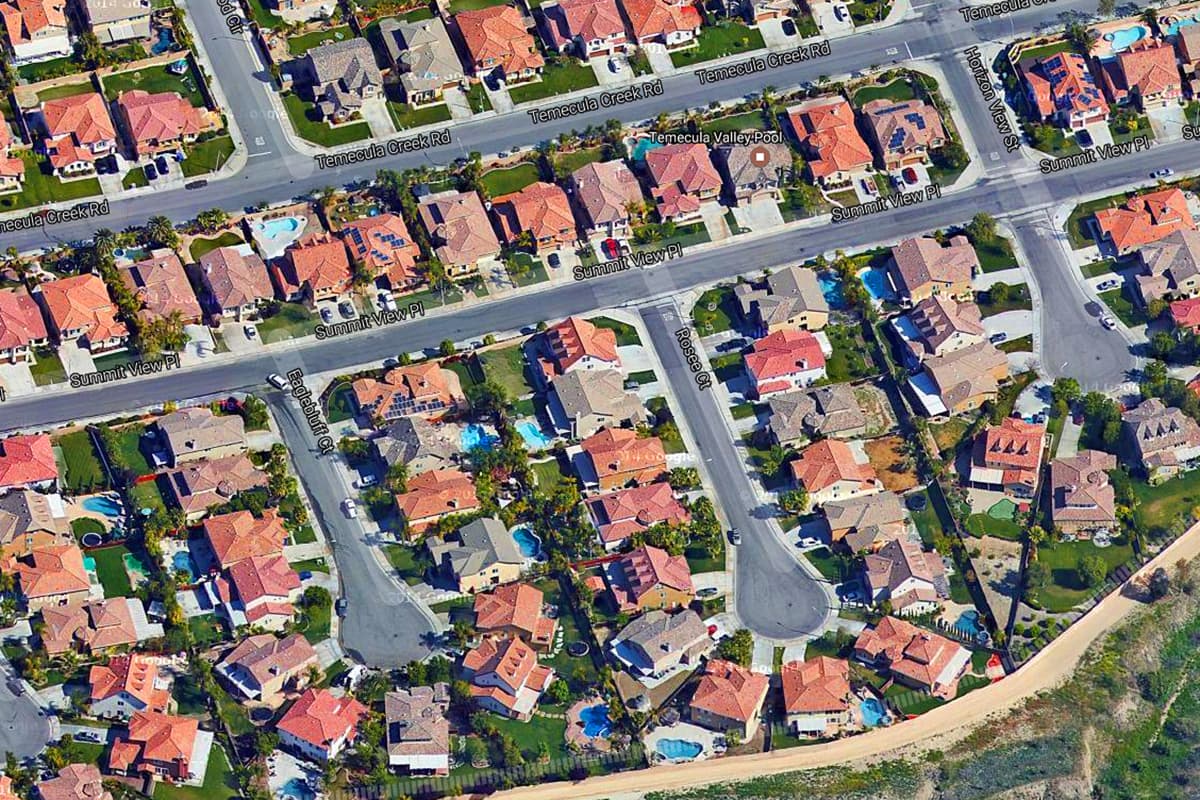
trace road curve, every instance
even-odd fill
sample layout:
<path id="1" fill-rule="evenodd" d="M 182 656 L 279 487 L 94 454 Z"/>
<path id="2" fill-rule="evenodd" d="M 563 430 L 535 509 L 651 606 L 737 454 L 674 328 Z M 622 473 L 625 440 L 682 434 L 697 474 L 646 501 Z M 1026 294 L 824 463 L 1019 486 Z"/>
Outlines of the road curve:
<path id="1" fill-rule="evenodd" d="M 654 768 L 587 779 L 576 783 L 559 782 L 501 792 L 493 796 L 506 800 L 580 800 L 657 791 L 674 791 L 727 781 L 739 781 L 790 771 L 825 767 L 872 759 L 892 751 L 941 737 L 938 746 L 943 748 L 947 734 L 957 740 L 984 722 L 1011 709 L 1033 695 L 1059 685 L 1074 674 L 1076 666 L 1089 647 L 1143 604 L 1119 592 L 1114 592 L 1014 674 L 909 721 L 867 733 L 824 744 L 696 763 Z M 1189 561 L 1200 555 L 1200 523 L 1189 530 L 1135 574 L 1144 576 L 1160 566 L 1168 567 L 1181 559 Z"/>

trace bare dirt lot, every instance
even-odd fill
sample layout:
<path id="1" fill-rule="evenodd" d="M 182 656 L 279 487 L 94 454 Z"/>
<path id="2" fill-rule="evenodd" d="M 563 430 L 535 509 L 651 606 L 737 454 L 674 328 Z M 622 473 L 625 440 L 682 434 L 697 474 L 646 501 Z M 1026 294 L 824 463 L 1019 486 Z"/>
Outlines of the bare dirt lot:
<path id="1" fill-rule="evenodd" d="M 864 447 L 867 453 L 870 463 L 887 489 L 892 492 L 901 493 L 918 486 L 918 479 L 912 459 L 905 454 L 902 448 L 904 440 L 894 434 L 865 442 Z"/>

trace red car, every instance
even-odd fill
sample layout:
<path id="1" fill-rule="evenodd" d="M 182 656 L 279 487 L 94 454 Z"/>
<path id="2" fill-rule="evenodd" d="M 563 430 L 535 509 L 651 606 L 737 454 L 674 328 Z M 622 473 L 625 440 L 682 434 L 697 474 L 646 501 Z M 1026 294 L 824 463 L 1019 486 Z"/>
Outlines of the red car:
<path id="1" fill-rule="evenodd" d="M 621 252 L 619 242 L 614 238 L 608 238 L 602 242 L 602 248 L 606 257 L 612 260 L 615 260 L 620 257 Z"/>
<path id="2" fill-rule="evenodd" d="M 914 168 L 910 167 L 903 168 L 902 174 L 905 181 L 911 185 L 915 185 L 918 181 L 918 176 Z"/>

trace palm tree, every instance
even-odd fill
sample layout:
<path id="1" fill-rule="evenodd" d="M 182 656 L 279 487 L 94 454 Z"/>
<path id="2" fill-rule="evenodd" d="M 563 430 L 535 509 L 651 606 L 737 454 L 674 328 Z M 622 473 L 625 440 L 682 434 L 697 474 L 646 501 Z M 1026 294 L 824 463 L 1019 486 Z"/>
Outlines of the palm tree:
<path id="1" fill-rule="evenodd" d="M 170 219 L 162 215 L 155 215 L 148 220 L 146 230 L 148 236 L 154 243 L 168 247 L 173 247 L 178 242 L 178 236 Z"/>
<path id="2" fill-rule="evenodd" d="M 97 253 L 106 257 L 110 256 L 115 248 L 117 239 L 115 234 L 111 229 L 105 228 L 101 228 L 94 233 L 93 240 L 93 246 Z"/>

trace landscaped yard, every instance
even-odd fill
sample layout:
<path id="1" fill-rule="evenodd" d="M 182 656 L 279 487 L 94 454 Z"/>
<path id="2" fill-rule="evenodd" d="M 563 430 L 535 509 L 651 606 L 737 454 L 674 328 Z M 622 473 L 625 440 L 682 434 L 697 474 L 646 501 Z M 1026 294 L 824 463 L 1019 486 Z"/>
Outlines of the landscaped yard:
<path id="1" fill-rule="evenodd" d="M 833 351 L 827 360 L 826 369 L 828 380 L 835 383 L 844 382 L 870 376 L 876 373 L 873 363 L 870 359 L 868 350 L 858 328 L 852 325 L 829 324 L 822 330 L 830 342 Z"/>
<path id="2" fill-rule="evenodd" d="M 227 231 L 214 238 L 209 239 L 199 238 L 193 240 L 190 245 L 189 252 L 193 262 L 198 262 L 203 256 L 212 251 L 219 248 L 239 245 L 244 243 L 242 238 L 233 232 Z"/>
<path id="3" fill-rule="evenodd" d="M 426 569 L 431 566 L 427 549 L 397 544 L 384 545 L 384 552 L 390 564 L 397 570 L 398 576 L 410 585 L 416 585 L 423 582 Z"/>
<path id="4" fill-rule="evenodd" d="M 843 562 L 825 546 L 805 552 L 805 556 L 816 568 L 824 578 L 834 583 L 840 583 L 844 578 L 841 567 Z"/>
<path id="5" fill-rule="evenodd" d="M 270 343 L 308 336 L 312 333 L 317 316 L 302 305 L 291 303 L 282 303 L 278 313 L 259 322 L 257 326 L 261 340 L 265 343 Z"/>
<path id="6" fill-rule="evenodd" d="M 977 536 L 988 535 L 1003 539 L 1014 541 L 1020 541 L 1023 532 L 1021 527 L 1011 518 L 997 518 L 985 512 L 969 515 L 964 524 L 966 530 Z"/>
<path id="7" fill-rule="evenodd" d="M 590 65 L 581 65 L 574 58 L 564 57 L 555 62 L 547 63 L 544 69 L 541 81 L 516 86 L 509 88 L 509 95 L 514 103 L 522 103 L 591 88 L 599 85 L 594 72 Z"/>
<path id="8" fill-rule="evenodd" d="M 602 159 L 603 148 L 598 147 L 582 148 L 568 152 L 561 152 L 554 155 L 552 161 L 556 175 L 564 178 L 584 166 Z"/>
<path id="9" fill-rule="evenodd" d="M 302 611 L 307 622 L 302 633 L 310 644 L 315 644 L 329 638 L 331 625 L 332 605 L 318 606 L 307 607 Z"/>
<path id="10" fill-rule="evenodd" d="M 204 784 L 198 787 L 171 784 L 165 781 L 157 781 L 154 785 L 154 800 L 230 800 L 239 796 L 238 785 L 223 751 L 218 744 L 214 743 L 210 752 Z"/>
<path id="11" fill-rule="evenodd" d="M 355 415 L 355 402 L 353 398 L 352 383 L 346 380 L 330 391 L 326 404 L 326 414 L 328 422 L 332 424 L 350 419 Z"/>
<path id="12" fill-rule="evenodd" d="M 24 81 L 28 83 L 37 83 L 53 77 L 70 74 L 82 71 L 82 66 L 75 62 L 72 56 L 65 56 L 59 58 L 25 64 L 17 68 L 17 74 Z"/>
<path id="13" fill-rule="evenodd" d="M 1009 288 L 1009 296 L 1002 301 L 993 300 L 993 291 L 976 292 L 976 300 L 983 318 L 1014 310 L 1032 310 L 1032 302 L 1027 284 L 1011 284 Z"/>
<path id="14" fill-rule="evenodd" d="M 342 145 L 368 138 L 371 136 L 369 125 L 364 121 L 345 124 L 334 128 L 322 120 L 313 103 L 304 100 L 293 92 L 282 95 L 282 100 L 294 127 L 300 136 L 310 142 L 328 147 Z"/>
<path id="15" fill-rule="evenodd" d="M 24 187 L 21 192 L 0 196 L 0 211 L 16 210 L 59 202 L 81 199 L 101 194 L 100 182 L 95 178 L 78 179 L 65 182 L 50 174 L 43 172 L 42 163 L 31 151 L 21 152 L 20 157 L 25 162 L 25 178 Z"/>
<path id="16" fill-rule="evenodd" d="M 1190 470 L 1175 478 L 1154 486 L 1142 481 L 1134 481 L 1132 485 L 1137 501 L 1134 505 L 1134 515 L 1139 528 L 1144 530 L 1167 529 L 1176 520 L 1190 520 L 1193 509 L 1200 505 L 1200 470 Z"/>
<path id="17" fill-rule="evenodd" d="M 511 399 L 515 399 L 533 392 L 534 388 L 526 378 L 526 371 L 524 363 L 522 346 L 518 343 L 510 346 L 481 353 L 478 357 L 486 379 L 493 381 L 505 389 Z"/>
<path id="18" fill-rule="evenodd" d="M 767 122 L 762 111 L 751 111 L 743 113 L 718 118 L 704 123 L 700 126 L 702 131 L 708 133 L 737 130 L 766 130 Z"/>
<path id="19" fill-rule="evenodd" d="M 157 486 L 157 481 L 146 481 L 138 484 L 129 489 L 130 502 L 136 510 L 149 508 L 156 512 L 166 511 L 162 496 Z"/>
<path id="20" fill-rule="evenodd" d="M 905 440 L 896 434 L 868 440 L 863 444 L 871 465 L 888 491 L 902 493 L 911 489 L 918 485 L 915 462 L 905 451 Z"/>
<path id="21" fill-rule="evenodd" d="M 631 325 L 608 317 L 598 316 L 589 319 L 597 328 L 613 330 L 616 335 L 617 346 L 632 346 L 642 344 L 635 328 Z"/>
<path id="22" fill-rule="evenodd" d="M 1085 277 L 1092 278 L 1104 275 L 1116 273 L 1119 267 L 1118 261 L 1114 259 L 1107 259 L 1097 262 L 1093 262 L 1085 264 L 1080 267 L 1081 271 Z"/>
<path id="23" fill-rule="evenodd" d="M 942 456 L 946 457 L 955 452 L 970 427 L 970 421 L 957 417 L 951 417 L 943 423 L 929 425 L 930 432 Z"/>
<path id="24" fill-rule="evenodd" d="M 329 574 L 330 568 L 325 558 L 313 558 L 294 562 L 290 562 L 290 566 L 297 572 L 317 572 Z"/>
<path id="25" fill-rule="evenodd" d="M 535 182 L 539 179 L 538 169 L 533 163 L 525 162 L 510 168 L 489 170 L 480 177 L 480 181 L 483 186 L 493 198 L 506 194 L 518 191 Z"/>
<path id="26" fill-rule="evenodd" d="M 65 476 L 64 483 L 71 494 L 83 494 L 108 488 L 108 482 L 101 463 L 93 448 L 88 431 L 81 430 L 58 437 L 55 444 L 61 451 L 60 468 L 65 465 Z"/>
<path id="27" fill-rule="evenodd" d="M 204 99 L 199 87 L 199 78 L 189 58 L 189 69 L 181 75 L 176 75 L 167 71 L 166 66 L 149 67 L 132 71 L 115 73 L 102 78 L 105 97 L 114 101 L 121 92 L 138 89 L 151 93 L 177 92 L 194 106 L 204 107 Z"/>
<path id="28" fill-rule="evenodd" d="M 1026 352 L 1032 352 L 1033 348 L 1033 339 L 1032 334 L 1017 338 L 1007 340 L 997 345 L 997 349 L 1005 353 Z"/>
<path id="29" fill-rule="evenodd" d="M 1134 304 L 1129 298 L 1123 286 L 1100 293 L 1099 297 L 1118 318 L 1128 327 L 1136 327 L 1150 322 L 1142 308 Z"/>
<path id="30" fill-rule="evenodd" d="M 473 113 L 480 113 L 492 110 L 492 106 L 485 89 L 481 83 L 476 83 L 471 85 L 466 94 L 467 99 Z"/>
<path id="31" fill-rule="evenodd" d="M 1093 244 L 1092 235 L 1092 225 L 1095 212 L 1102 209 L 1119 207 L 1135 194 L 1130 192 L 1113 195 L 1078 204 L 1068 217 L 1064 227 L 1073 249 L 1081 249 Z"/>
<path id="32" fill-rule="evenodd" d="M 57 86 L 41 90 L 37 94 L 37 99 L 41 102 L 93 92 L 95 88 L 89 79 L 81 82 Z"/>
<path id="33" fill-rule="evenodd" d="M 209 614 L 188 618 L 188 624 L 191 635 L 196 645 L 203 648 L 225 640 L 225 631 L 215 614 Z"/>
<path id="34" fill-rule="evenodd" d="M 64 382 L 67 378 L 65 370 L 56 351 L 48 348 L 35 348 L 35 363 L 29 367 L 36 386 L 43 386 L 58 382 Z"/>
<path id="35" fill-rule="evenodd" d="M 1087 587 L 1083 585 L 1077 570 L 1080 557 L 1096 555 L 1104 560 L 1108 573 L 1132 558 L 1132 549 L 1128 543 L 1115 544 L 1106 548 L 1098 548 L 1089 541 L 1070 542 L 1048 543 L 1038 548 L 1038 560 L 1049 569 L 1051 580 L 1046 586 L 1030 592 L 1032 598 L 1047 611 L 1063 612 L 1070 610 L 1093 595 L 1100 587 Z"/>
<path id="36" fill-rule="evenodd" d="M 450 0 L 449 9 L 451 14 L 456 14 L 462 11 L 469 10 L 477 10 L 501 4 L 504 0 Z"/>
<path id="37" fill-rule="evenodd" d="M 757 29 L 753 29 L 738 21 L 725 21 L 715 25 L 702 27 L 696 46 L 670 53 L 672 61 L 676 67 L 683 68 L 715 59 L 764 48 L 765 44 L 762 35 Z"/>
<path id="38" fill-rule="evenodd" d="M 916 95 L 910 82 L 905 78 L 901 77 L 885 85 L 875 85 L 863 87 L 854 93 L 853 104 L 857 107 L 876 99 L 886 99 L 899 102 L 915 99 Z"/>
<path id="39" fill-rule="evenodd" d="M 945 535 L 945 528 L 933 504 L 932 498 L 927 489 L 918 493 L 926 498 L 926 504 L 918 511 L 910 510 L 910 515 L 924 545 L 932 546 L 936 538 Z"/>
<path id="40" fill-rule="evenodd" d="M 287 38 L 288 50 L 292 56 L 299 57 L 304 55 L 313 48 L 321 45 L 340 41 L 354 37 L 354 32 L 346 25 L 335 28 L 320 30 L 298 36 Z"/>
<path id="41" fill-rule="evenodd" d="M 267 29 L 273 29 L 283 25 L 285 21 L 279 16 L 273 13 L 265 7 L 262 0 L 247 0 L 253 19 L 260 27 Z"/>
<path id="42" fill-rule="evenodd" d="M 110 547 L 89 551 L 87 555 L 95 560 L 97 577 L 104 588 L 105 598 L 127 597 L 133 592 L 124 563 L 124 556 L 130 552 L 124 545 Z"/>
<path id="43" fill-rule="evenodd" d="M 116 467 L 130 471 L 135 475 L 142 475 L 152 472 L 151 468 L 141 449 L 141 439 L 146 430 L 145 425 L 135 423 L 113 430 L 114 435 L 106 433 L 104 441 L 112 464 Z"/>
<path id="44" fill-rule="evenodd" d="M 693 308 L 692 315 L 693 323 L 700 335 L 704 336 L 733 329 L 738 318 L 738 309 L 732 286 L 720 286 L 706 290 Z"/>
<path id="45" fill-rule="evenodd" d="M 510 255 L 506 264 L 506 270 L 510 279 L 519 287 L 525 287 L 549 280 L 546 268 L 542 262 L 525 252 L 517 252 Z"/>
<path id="46" fill-rule="evenodd" d="M 423 107 L 415 108 L 408 104 L 388 100 L 387 106 L 396 130 L 401 131 L 450 120 L 451 114 L 447 104 L 440 104 Z"/>
<path id="47" fill-rule="evenodd" d="M 974 247 L 978 256 L 982 270 L 986 273 L 1006 270 L 1018 266 L 1011 244 L 1008 240 L 1000 237 L 992 241 L 975 243 Z"/>
<path id="48" fill-rule="evenodd" d="M 218 136 L 186 147 L 187 156 L 180 165 L 180 169 L 185 177 L 192 177 L 216 171 L 227 162 L 235 148 L 234 142 L 230 136 Z"/>

